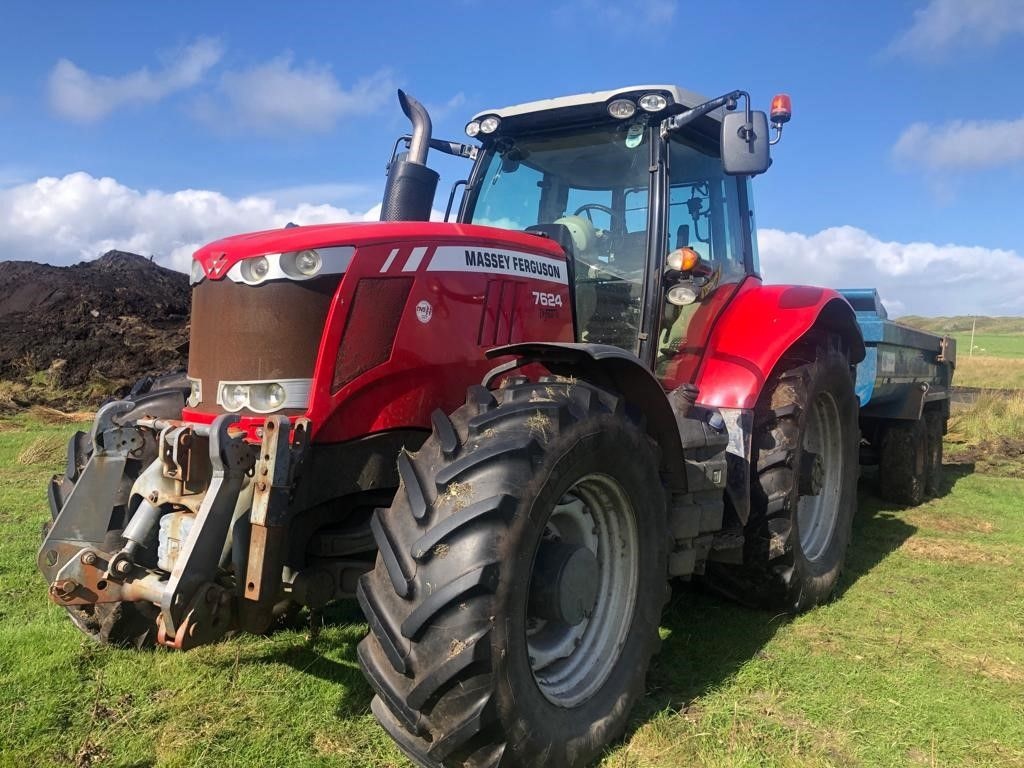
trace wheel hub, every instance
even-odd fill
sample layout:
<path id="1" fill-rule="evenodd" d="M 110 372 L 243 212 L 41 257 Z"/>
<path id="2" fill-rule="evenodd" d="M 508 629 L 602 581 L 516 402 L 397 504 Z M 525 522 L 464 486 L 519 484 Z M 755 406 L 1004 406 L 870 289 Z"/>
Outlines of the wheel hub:
<path id="1" fill-rule="evenodd" d="M 588 548 L 555 541 L 545 541 L 539 547 L 532 581 L 529 606 L 531 615 L 550 621 L 556 621 L 575 626 L 591 615 L 597 598 L 599 570 L 597 558 Z"/>
<path id="2" fill-rule="evenodd" d="M 825 471 L 822 454 L 805 450 L 802 455 L 799 493 L 803 496 L 816 496 L 820 494 L 823 486 Z"/>
<path id="3" fill-rule="evenodd" d="M 597 692 L 614 669 L 632 621 L 640 569 L 640 553 L 635 513 L 623 487 L 609 475 L 594 472 L 579 479 L 556 504 L 546 523 L 544 534 L 535 552 L 527 601 L 525 630 L 529 664 L 539 689 L 547 700 L 560 707 L 574 707 Z"/>

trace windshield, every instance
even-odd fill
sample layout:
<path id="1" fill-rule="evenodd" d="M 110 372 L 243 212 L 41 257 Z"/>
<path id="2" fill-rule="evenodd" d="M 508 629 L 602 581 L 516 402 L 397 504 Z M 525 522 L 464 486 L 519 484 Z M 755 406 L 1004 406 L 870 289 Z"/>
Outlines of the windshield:
<path id="1" fill-rule="evenodd" d="M 571 131 L 500 139 L 495 149 L 487 155 L 467 221 L 472 223 L 519 230 L 538 224 L 564 224 L 573 236 L 578 330 L 579 340 L 635 348 L 647 246 L 650 133 L 643 122 L 619 123 L 577 128 Z"/>

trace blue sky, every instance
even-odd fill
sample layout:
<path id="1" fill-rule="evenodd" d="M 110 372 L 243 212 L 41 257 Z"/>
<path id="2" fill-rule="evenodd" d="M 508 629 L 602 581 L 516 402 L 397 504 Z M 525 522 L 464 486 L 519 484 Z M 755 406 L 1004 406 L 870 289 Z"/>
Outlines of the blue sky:
<path id="1" fill-rule="evenodd" d="M 647 82 L 674 82 L 710 96 L 735 88 L 747 89 L 762 109 L 777 90 L 792 94 L 795 115 L 774 155 L 775 166 L 755 183 L 764 270 L 768 279 L 879 286 L 891 310 L 939 314 L 958 312 L 1024 314 L 1024 233 L 1015 207 L 1024 199 L 1024 0 L 908 0 L 904 2 L 719 4 L 664 0 L 560 0 L 498 4 L 458 0 L 448 3 L 123 3 L 42 5 L 8 4 L 2 35 L 5 64 L 0 71 L 0 241 L 5 257 L 71 263 L 113 246 L 140 250 L 180 268 L 202 240 L 297 219 L 304 223 L 370 216 L 383 186 L 383 167 L 396 136 L 407 128 L 394 99 L 394 88 L 406 88 L 432 109 L 436 134 L 460 138 L 465 121 L 479 109 L 539 98 Z M 463 167 L 438 161 L 443 176 L 437 206 Z"/>

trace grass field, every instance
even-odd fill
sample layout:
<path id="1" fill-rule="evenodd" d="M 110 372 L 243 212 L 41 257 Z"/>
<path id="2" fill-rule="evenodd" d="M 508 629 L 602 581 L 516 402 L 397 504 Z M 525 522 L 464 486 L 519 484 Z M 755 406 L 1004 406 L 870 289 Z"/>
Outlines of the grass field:
<path id="1" fill-rule="evenodd" d="M 974 334 L 974 357 L 999 358 L 1012 358 L 1024 361 L 1024 334 Z M 962 362 L 970 358 L 971 338 L 970 332 L 953 334 L 956 340 L 958 360 Z"/>
<path id="2" fill-rule="evenodd" d="M 1005 358 L 975 355 L 973 358 L 959 355 L 954 376 L 954 385 L 962 387 L 975 387 L 997 389 L 1024 389 L 1024 358 Z"/>
<path id="3" fill-rule="evenodd" d="M 862 479 L 861 508 L 838 599 L 794 620 L 741 608 L 691 589 L 679 589 L 664 619 L 664 646 L 649 675 L 648 694 L 635 711 L 629 734 L 606 755 L 603 766 L 1024 766 L 1024 517 L 1019 512 L 1024 483 L 1009 466 L 964 463 L 947 465 L 947 495 L 910 511 L 888 507 L 871 495 L 872 479 Z M 187 653 L 111 650 L 84 640 L 45 595 L 45 587 L 33 564 L 46 507 L 43 489 L 46 477 L 63 462 L 63 441 L 74 426 L 45 424 L 37 416 L 0 420 L 0 682 L 0 766 L 408 766 L 369 713 L 370 690 L 359 673 L 354 647 L 367 629 L 354 605 L 333 609 L 315 638 L 301 625 L 264 637 L 241 637 Z M 963 426 L 961 453 L 978 445 Z"/>

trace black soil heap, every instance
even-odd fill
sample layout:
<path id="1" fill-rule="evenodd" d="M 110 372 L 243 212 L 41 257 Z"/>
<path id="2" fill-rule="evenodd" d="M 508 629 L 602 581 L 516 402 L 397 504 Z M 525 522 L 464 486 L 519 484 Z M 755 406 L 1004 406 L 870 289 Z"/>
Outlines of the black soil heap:
<path id="1" fill-rule="evenodd" d="M 141 255 L 111 250 L 98 259 L 68 267 L 55 267 L 32 262 L 0 261 L 0 380 L 17 384 L 10 390 L 15 406 L 43 402 L 53 405 L 91 403 L 124 388 L 146 375 L 183 369 L 187 358 L 190 293 L 187 275 L 159 266 Z"/>

